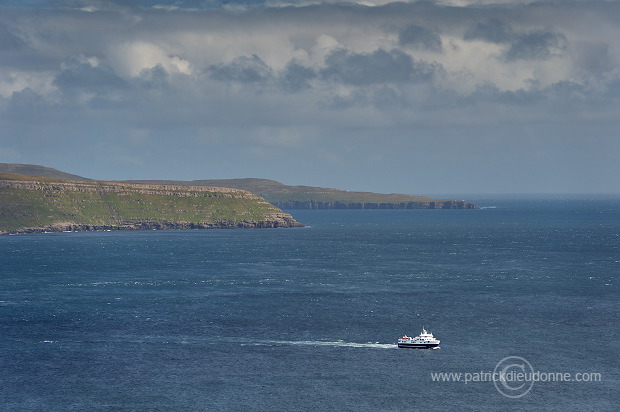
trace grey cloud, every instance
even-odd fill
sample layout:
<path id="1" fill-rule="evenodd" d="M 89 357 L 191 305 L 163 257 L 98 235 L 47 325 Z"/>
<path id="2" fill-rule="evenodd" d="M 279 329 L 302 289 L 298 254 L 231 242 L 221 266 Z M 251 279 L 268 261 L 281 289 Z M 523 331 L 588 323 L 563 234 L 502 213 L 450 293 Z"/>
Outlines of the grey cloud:
<path id="1" fill-rule="evenodd" d="M 156 66 L 149 69 L 145 69 L 140 72 L 139 80 L 141 83 L 141 85 L 147 88 L 156 88 L 164 86 L 168 84 L 169 79 L 169 75 L 165 69 L 161 64 L 157 64 Z"/>
<path id="2" fill-rule="evenodd" d="M 213 78 L 222 81 L 236 81 L 244 83 L 253 83 L 266 81 L 273 76 L 273 70 L 261 59 L 256 55 L 252 55 L 251 57 L 241 56 L 234 59 L 230 64 L 222 65 L 213 65 L 208 70 Z"/>
<path id="3" fill-rule="evenodd" d="M 333 96 L 328 102 L 326 107 L 337 110 L 344 110 L 355 107 L 361 107 L 370 106 L 382 110 L 391 108 L 403 103 L 401 95 L 393 88 L 385 85 L 373 85 L 363 89 L 357 89 L 350 94 L 345 96 Z"/>
<path id="4" fill-rule="evenodd" d="M 78 61 L 74 59 L 69 59 L 64 68 L 54 79 L 54 85 L 58 87 L 62 92 L 69 95 L 82 92 L 87 93 L 93 93 L 97 95 L 103 95 L 111 91 L 123 89 L 127 84 L 110 69 L 98 66 L 95 67 L 88 63 Z"/>
<path id="5" fill-rule="evenodd" d="M 281 83 L 284 89 L 291 92 L 296 92 L 309 87 L 309 82 L 317 76 L 316 72 L 311 68 L 302 65 L 295 61 L 289 61 L 281 78 Z"/>
<path id="6" fill-rule="evenodd" d="M 435 32 L 425 27 L 415 25 L 411 25 L 406 27 L 399 32 L 399 45 L 404 46 L 409 45 L 430 51 L 437 52 L 443 52 L 443 45 L 440 36 Z"/>
<path id="7" fill-rule="evenodd" d="M 332 96 L 326 103 L 325 107 L 329 109 L 340 110 L 345 110 L 355 106 L 363 106 L 368 103 L 368 99 L 366 94 L 359 90 L 357 90 L 349 95 L 343 96 Z"/>
<path id="8" fill-rule="evenodd" d="M 467 30 L 464 36 L 464 40 L 484 40 L 493 43 L 499 44 L 511 42 L 515 36 L 513 29 L 507 24 L 497 19 L 492 19 L 488 21 L 479 23 Z"/>
<path id="9" fill-rule="evenodd" d="M 548 58 L 557 53 L 563 52 L 566 48 L 566 38 L 563 34 L 540 30 L 528 33 L 518 36 L 516 40 L 511 44 L 509 49 L 506 51 L 505 56 L 508 61 L 519 60 L 543 60 Z"/>
<path id="10" fill-rule="evenodd" d="M 468 95 L 458 99 L 460 105 L 474 105 L 483 102 L 487 104 L 507 105 L 512 107 L 519 106 L 529 106 L 537 103 L 544 99 L 544 94 L 538 90 L 534 91 L 516 90 L 518 91 L 503 91 L 494 86 L 487 84 L 476 88 L 476 90 Z"/>
<path id="11" fill-rule="evenodd" d="M 7 26 L 0 21 L 0 52 L 13 51 L 19 50 L 26 46 L 26 42 L 22 38 L 21 36 L 17 34 Z"/>
<path id="12" fill-rule="evenodd" d="M 10 100 L 10 107 L 12 111 L 21 113 L 24 112 L 31 112 L 36 109 L 39 109 L 43 106 L 47 105 L 46 100 L 41 96 L 32 90 L 32 89 L 28 87 L 20 91 L 12 93 Z"/>
<path id="13" fill-rule="evenodd" d="M 572 115 L 582 119 L 574 124 L 578 124 L 585 118 L 598 118 L 613 117 L 614 109 L 610 109 L 608 100 L 601 99 L 599 93 L 579 83 L 568 81 L 560 81 L 547 86 L 535 85 L 530 89 L 522 89 L 513 91 L 501 90 L 491 85 L 478 86 L 472 93 L 463 96 L 453 95 L 451 99 L 457 107 L 466 108 L 477 108 L 476 111 L 481 111 L 483 107 L 485 112 L 496 111 L 498 121 L 508 113 L 513 113 L 508 117 L 531 116 L 536 118 L 543 113 L 548 122 L 552 123 L 560 120 L 564 121 Z M 447 99 L 443 102 L 449 104 Z"/>
<path id="14" fill-rule="evenodd" d="M 613 70 L 616 67 L 611 57 L 609 44 L 601 42 L 591 42 L 579 48 L 579 53 L 577 57 L 577 63 L 587 71 L 597 74 Z"/>
<path id="15" fill-rule="evenodd" d="M 375 90 L 371 97 L 371 101 L 374 107 L 383 109 L 393 107 L 393 106 L 401 103 L 401 96 L 398 91 L 393 88 L 382 85 L 379 89 Z"/>
<path id="16" fill-rule="evenodd" d="M 264 4 L 268 0 L 175 0 L 171 1 L 159 0 L 31 0 L 27 3 L 43 7 L 48 6 L 51 1 L 58 7 L 75 8 L 91 7 L 104 10 L 109 9 L 116 9 L 121 7 L 128 8 L 140 8 L 163 7 L 167 6 L 175 8 L 200 9 L 211 9 L 221 7 L 225 5 L 238 6 L 258 6 Z"/>
<path id="17" fill-rule="evenodd" d="M 430 79 L 434 70 L 434 65 L 416 62 L 408 55 L 397 49 L 389 51 L 379 49 L 371 53 L 354 53 L 343 49 L 332 52 L 326 59 L 326 67 L 320 72 L 324 79 L 337 81 L 347 84 L 359 86 L 373 84 L 410 82 Z"/>
<path id="18" fill-rule="evenodd" d="M 544 60 L 556 54 L 563 52 L 566 48 L 566 36 L 551 30 L 539 30 L 520 32 L 515 30 L 509 25 L 497 19 L 492 19 L 482 23 L 478 23 L 467 31 L 464 36 L 464 40 L 482 40 L 497 44 L 504 44 L 508 46 L 507 50 L 504 53 L 504 58 L 509 61 L 522 60 Z"/>

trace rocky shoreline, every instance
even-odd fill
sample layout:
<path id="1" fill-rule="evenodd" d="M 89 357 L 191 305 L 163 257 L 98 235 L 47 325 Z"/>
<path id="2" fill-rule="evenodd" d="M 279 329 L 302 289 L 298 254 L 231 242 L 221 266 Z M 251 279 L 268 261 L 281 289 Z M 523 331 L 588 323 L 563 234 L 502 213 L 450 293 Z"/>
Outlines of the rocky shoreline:
<path id="1" fill-rule="evenodd" d="M 0 235 L 13 234 L 45 233 L 62 232 L 81 232 L 104 231 L 135 231 L 158 230 L 181 230 L 204 229 L 251 229 L 305 227 L 304 225 L 296 221 L 289 214 L 277 214 L 273 219 L 211 222 L 198 223 L 194 222 L 170 222 L 172 221 L 123 223 L 115 225 L 61 224 L 47 225 L 39 227 L 25 228 L 18 230 L 0 231 Z"/>

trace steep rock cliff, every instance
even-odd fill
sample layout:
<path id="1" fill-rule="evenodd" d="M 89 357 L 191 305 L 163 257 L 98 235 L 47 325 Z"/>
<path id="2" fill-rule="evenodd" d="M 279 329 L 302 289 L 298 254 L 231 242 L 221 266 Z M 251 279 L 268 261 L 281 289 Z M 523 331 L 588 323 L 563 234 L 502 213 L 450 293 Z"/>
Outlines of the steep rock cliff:
<path id="1" fill-rule="evenodd" d="M 303 226 L 289 214 L 283 212 L 260 197 L 244 190 L 216 187 L 139 184 L 105 181 L 73 181 L 12 174 L 0 174 L 0 233 L 26 233 L 52 231 L 113 230 L 177 229 L 219 228 L 266 228 Z"/>

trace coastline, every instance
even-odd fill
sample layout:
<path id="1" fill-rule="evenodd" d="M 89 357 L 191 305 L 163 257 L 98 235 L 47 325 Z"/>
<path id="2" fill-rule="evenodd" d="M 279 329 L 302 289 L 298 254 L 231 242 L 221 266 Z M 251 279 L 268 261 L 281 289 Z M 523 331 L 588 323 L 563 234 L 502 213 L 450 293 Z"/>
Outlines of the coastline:
<path id="1" fill-rule="evenodd" d="M 103 225 L 75 224 L 71 223 L 46 225 L 38 227 L 33 227 L 14 230 L 0 231 L 0 235 L 70 232 L 115 231 L 136 231 L 159 230 L 189 230 L 212 229 L 252 229 L 275 228 L 285 228 L 304 227 L 306 226 L 294 220 L 291 215 L 282 213 L 272 219 L 260 220 L 227 221 L 215 222 L 175 222 L 169 221 L 132 223 L 113 225 Z"/>

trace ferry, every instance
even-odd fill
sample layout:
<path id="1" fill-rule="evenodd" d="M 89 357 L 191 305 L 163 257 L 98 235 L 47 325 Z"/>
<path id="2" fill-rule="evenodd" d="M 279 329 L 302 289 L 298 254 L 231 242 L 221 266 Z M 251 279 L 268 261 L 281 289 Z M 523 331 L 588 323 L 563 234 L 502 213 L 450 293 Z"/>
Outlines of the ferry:
<path id="1" fill-rule="evenodd" d="M 405 335 L 398 339 L 398 348 L 408 348 L 431 349 L 438 349 L 440 341 L 434 337 L 432 333 L 427 332 L 425 328 L 423 328 L 421 334 L 415 337 L 410 337 Z"/>

